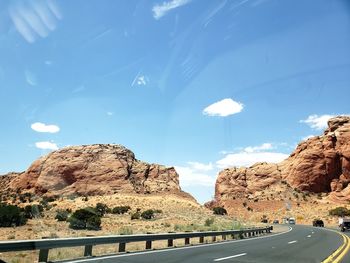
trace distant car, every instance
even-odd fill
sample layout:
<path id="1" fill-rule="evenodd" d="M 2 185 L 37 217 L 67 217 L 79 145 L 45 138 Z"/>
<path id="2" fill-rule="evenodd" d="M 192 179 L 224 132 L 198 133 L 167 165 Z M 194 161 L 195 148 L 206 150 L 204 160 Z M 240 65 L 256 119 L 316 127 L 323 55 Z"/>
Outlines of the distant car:
<path id="1" fill-rule="evenodd" d="M 273 224 L 279 224 L 279 220 L 275 219 L 273 222 Z"/>
<path id="2" fill-rule="evenodd" d="M 314 221 L 313 219 L 313 226 L 316 227 L 324 227 L 324 223 L 323 220 L 319 219 L 315 219 Z"/>
<path id="3" fill-rule="evenodd" d="M 295 225 L 296 223 L 294 218 L 290 218 L 288 221 L 289 224 L 291 224 Z"/>
<path id="4" fill-rule="evenodd" d="M 263 219 L 262 218 L 261 223 L 268 223 L 268 220 L 267 219 Z"/>
<path id="5" fill-rule="evenodd" d="M 339 226 L 341 231 L 343 232 L 349 230 L 350 230 L 350 218 L 339 218 Z"/>

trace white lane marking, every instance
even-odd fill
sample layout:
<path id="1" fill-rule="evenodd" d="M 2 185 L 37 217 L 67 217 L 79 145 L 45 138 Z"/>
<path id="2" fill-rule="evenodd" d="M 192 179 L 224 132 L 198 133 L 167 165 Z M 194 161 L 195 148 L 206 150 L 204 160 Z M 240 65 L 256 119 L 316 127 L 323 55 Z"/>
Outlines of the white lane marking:
<path id="1" fill-rule="evenodd" d="M 262 236 L 253 238 L 239 240 L 225 241 L 220 243 L 206 244 L 191 246 L 187 247 L 171 248 L 167 248 L 159 250 L 146 251 L 142 252 L 137 252 L 118 255 L 107 256 L 103 256 L 89 259 L 85 259 L 77 260 L 65 261 L 68 263 L 81 263 L 86 262 L 93 261 L 123 257 L 134 256 L 146 254 L 156 253 L 160 253 L 177 250 L 192 249 L 194 249 L 204 247 L 222 245 L 233 243 L 248 241 L 266 238 L 277 236 L 288 233 L 294 229 L 290 227 L 289 226 L 289 230 L 285 232 L 278 233 L 266 236 Z"/>
<path id="2" fill-rule="evenodd" d="M 215 259 L 214 261 L 220 261 L 232 258 L 234 258 L 247 255 L 247 253 L 243 253 L 235 255 L 222 258 Z"/>
<path id="3" fill-rule="evenodd" d="M 313 234 L 314 234 L 314 231 L 310 232 Z"/>
<path id="4" fill-rule="evenodd" d="M 297 240 L 292 241 L 288 242 L 288 244 L 298 243 L 297 242 Z"/>
<path id="5" fill-rule="evenodd" d="M 312 236 L 310 235 L 306 236 L 309 238 Z"/>

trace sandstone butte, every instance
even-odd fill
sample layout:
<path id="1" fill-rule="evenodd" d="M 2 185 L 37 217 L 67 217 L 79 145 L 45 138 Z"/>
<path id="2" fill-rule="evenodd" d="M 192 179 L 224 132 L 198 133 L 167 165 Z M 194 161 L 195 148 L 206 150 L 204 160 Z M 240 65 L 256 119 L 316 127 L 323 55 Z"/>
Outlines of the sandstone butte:
<path id="1" fill-rule="evenodd" d="M 239 168 L 235 167 L 222 170 L 217 177 L 215 188 L 215 201 L 207 203 L 207 206 L 217 205 L 218 203 L 225 206 L 225 202 L 238 198 L 239 199 L 260 196 L 257 193 L 267 190 L 272 192 L 276 189 L 281 189 L 281 185 L 287 185 L 294 189 L 304 192 L 317 193 L 328 193 L 328 200 L 337 203 L 342 203 L 350 201 L 350 117 L 346 116 L 338 116 L 328 120 L 328 127 L 321 136 L 316 136 L 308 139 L 300 143 L 287 159 L 277 164 L 269 163 L 257 163 L 248 168 L 243 167 Z"/>
<path id="2" fill-rule="evenodd" d="M 33 162 L 29 168 L 24 172 L 20 173 L 10 173 L 0 177 L 0 185 L 2 192 L 29 192 L 38 195 L 45 195 L 49 196 L 56 195 L 60 196 L 79 195 L 77 196 L 107 195 L 117 193 L 148 194 L 173 194 L 177 196 L 194 200 L 192 196 L 182 191 L 179 185 L 179 176 L 173 167 L 168 167 L 156 164 L 150 164 L 136 159 L 134 153 L 121 145 L 101 144 L 93 144 L 95 145 L 73 146 L 64 148 L 50 153 Z"/>

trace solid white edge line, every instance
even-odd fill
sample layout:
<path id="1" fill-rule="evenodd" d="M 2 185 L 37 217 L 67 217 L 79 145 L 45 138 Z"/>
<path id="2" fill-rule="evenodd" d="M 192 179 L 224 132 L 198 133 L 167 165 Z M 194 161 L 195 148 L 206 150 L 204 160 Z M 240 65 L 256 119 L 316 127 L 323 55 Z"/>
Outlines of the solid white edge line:
<path id="1" fill-rule="evenodd" d="M 210 246 L 222 245 L 239 242 L 249 241 L 259 239 L 268 238 L 281 235 L 284 234 L 289 233 L 293 228 L 289 226 L 289 230 L 285 232 L 278 233 L 266 236 L 257 237 L 253 237 L 246 239 L 237 240 L 225 241 L 219 243 L 207 244 L 200 244 L 192 246 L 175 248 L 166 248 L 158 250 L 139 252 L 134 252 L 125 254 L 108 256 L 104 256 L 92 258 L 87 258 L 75 260 L 67 261 L 63 261 L 66 263 L 76 263 L 93 261 L 123 257 L 134 256 L 153 253 L 159 253 L 171 251 L 175 250 L 192 249 L 200 248 Z"/>
<path id="2" fill-rule="evenodd" d="M 216 261 L 220 261 L 232 258 L 234 258 L 247 255 L 247 253 L 243 253 L 239 254 L 231 256 L 221 258 L 215 259 L 213 260 Z"/>

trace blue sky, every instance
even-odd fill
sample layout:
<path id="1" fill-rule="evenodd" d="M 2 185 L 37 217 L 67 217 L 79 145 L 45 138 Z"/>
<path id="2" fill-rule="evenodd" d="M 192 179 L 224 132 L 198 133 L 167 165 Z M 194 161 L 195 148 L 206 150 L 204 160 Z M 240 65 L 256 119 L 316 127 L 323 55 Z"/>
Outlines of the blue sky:
<path id="1" fill-rule="evenodd" d="M 329 116 L 350 113 L 350 4 L 344 0 L 283 1 L 275 0 L 231 0 L 103 1 L 57 1 L 0 1 L 0 119 L 2 123 L 0 133 L 0 174 L 12 171 L 23 171 L 38 157 L 55 149 L 71 145 L 99 143 L 115 143 L 124 145 L 133 151 L 138 159 L 177 167 L 183 189 L 191 193 L 201 202 L 208 200 L 213 196 L 216 175 L 222 168 L 234 166 L 248 166 L 257 161 L 278 162 L 287 156 L 301 140 L 307 136 L 321 134 Z"/>

